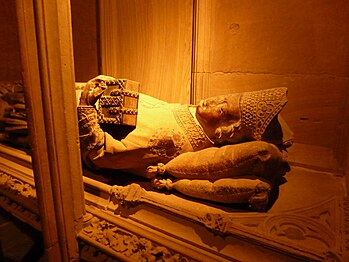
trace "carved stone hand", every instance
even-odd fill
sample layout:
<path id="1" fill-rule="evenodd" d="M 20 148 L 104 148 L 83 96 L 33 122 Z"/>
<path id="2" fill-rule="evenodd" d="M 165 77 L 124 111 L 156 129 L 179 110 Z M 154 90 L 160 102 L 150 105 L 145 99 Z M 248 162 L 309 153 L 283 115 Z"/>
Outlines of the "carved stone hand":
<path id="1" fill-rule="evenodd" d="M 115 84 L 117 80 L 115 78 L 107 76 L 101 75 L 98 76 L 88 81 L 83 89 L 80 100 L 80 105 L 89 105 L 93 106 L 98 100 L 102 95 L 107 87 L 110 85 L 115 85 Z"/>

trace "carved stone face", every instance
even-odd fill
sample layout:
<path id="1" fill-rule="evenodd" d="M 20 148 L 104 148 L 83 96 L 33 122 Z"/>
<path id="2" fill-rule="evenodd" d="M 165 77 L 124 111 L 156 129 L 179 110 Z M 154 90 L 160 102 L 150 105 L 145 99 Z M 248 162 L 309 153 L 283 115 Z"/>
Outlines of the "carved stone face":
<path id="1" fill-rule="evenodd" d="M 226 95 L 214 97 L 201 101 L 197 107 L 196 114 L 197 120 L 199 121 L 208 137 L 218 144 L 232 144 L 246 141 L 261 140 L 264 133 L 270 123 L 278 114 L 287 102 L 286 93 L 287 95 L 287 87 L 276 88 L 242 93 Z"/>
<path id="2" fill-rule="evenodd" d="M 217 128 L 222 127 L 226 127 L 236 123 L 237 125 L 241 119 L 241 115 L 239 103 L 240 102 L 241 94 L 232 94 L 230 95 L 225 95 L 209 98 L 201 101 L 197 107 L 196 114 L 197 120 L 199 121 L 207 135 L 214 140 L 216 137 L 215 133 Z"/>

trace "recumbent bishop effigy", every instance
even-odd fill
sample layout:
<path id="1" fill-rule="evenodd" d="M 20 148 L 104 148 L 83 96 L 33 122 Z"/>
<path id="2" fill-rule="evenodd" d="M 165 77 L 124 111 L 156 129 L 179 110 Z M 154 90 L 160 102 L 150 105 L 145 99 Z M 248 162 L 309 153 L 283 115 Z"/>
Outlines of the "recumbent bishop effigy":
<path id="1" fill-rule="evenodd" d="M 284 150 L 292 144 L 292 133 L 279 114 L 287 102 L 287 88 L 282 87 L 243 93 L 236 93 L 209 98 L 201 101 L 196 105 L 184 105 L 168 103 L 144 94 L 137 92 L 139 84 L 133 81 L 100 75 L 87 82 L 78 94 L 78 111 L 80 142 L 83 161 L 92 169 L 111 169 L 120 170 L 150 179 L 153 186 L 159 189 L 175 190 L 187 196 L 219 203 L 234 204 L 247 204 L 251 210 L 264 211 L 268 205 L 270 192 L 290 168 L 284 156 Z"/>

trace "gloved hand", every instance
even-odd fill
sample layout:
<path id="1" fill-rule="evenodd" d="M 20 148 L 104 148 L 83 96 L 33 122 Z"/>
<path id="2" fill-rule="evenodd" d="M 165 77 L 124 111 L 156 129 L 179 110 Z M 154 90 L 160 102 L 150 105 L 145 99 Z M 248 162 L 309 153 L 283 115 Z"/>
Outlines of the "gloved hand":
<path id="1" fill-rule="evenodd" d="M 80 99 L 80 105 L 83 106 L 93 106 L 103 94 L 107 87 L 111 85 L 116 85 L 117 80 L 115 78 L 108 76 L 102 75 L 100 75 L 88 81 L 83 89 Z"/>

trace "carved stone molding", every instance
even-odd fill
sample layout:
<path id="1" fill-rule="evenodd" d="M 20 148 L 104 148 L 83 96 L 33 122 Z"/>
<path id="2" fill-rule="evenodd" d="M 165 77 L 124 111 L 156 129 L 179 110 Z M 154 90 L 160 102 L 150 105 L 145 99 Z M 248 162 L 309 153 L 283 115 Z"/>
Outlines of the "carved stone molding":
<path id="1" fill-rule="evenodd" d="M 310 259 L 334 261 L 345 261 L 348 257 L 348 235 L 349 221 L 348 216 L 349 206 L 347 198 L 339 198 L 333 197 L 310 207 L 274 214 L 253 214 L 228 216 L 221 214 L 207 214 L 199 219 L 206 226 L 216 231 L 226 234 L 234 234 L 249 238 L 267 247 L 274 248 Z"/>
<path id="2" fill-rule="evenodd" d="M 41 229 L 40 223 L 40 219 L 39 215 L 33 212 L 21 205 L 15 202 L 6 196 L 0 195 L 0 205 L 3 209 L 11 214 L 18 219 L 38 230 L 40 231 Z"/>
<path id="3" fill-rule="evenodd" d="M 342 216 L 343 228 L 343 237 L 342 241 L 344 242 L 344 250 L 343 250 L 347 255 L 349 252 L 349 197 L 345 197 L 343 200 L 343 205 L 344 215 Z"/>
<path id="4" fill-rule="evenodd" d="M 34 179 L 32 171 L 29 167 L 31 166 L 31 160 L 29 156 L 25 154 L 1 145 L 0 146 L 0 205 L 3 209 L 11 214 L 18 219 L 38 230 L 41 230 L 40 219 L 38 208 L 36 190 L 34 184 Z"/>
<path id="5" fill-rule="evenodd" d="M 104 256 L 108 262 L 109 255 L 115 258 L 117 258 L 123 261 L 174 261 L 172 262 L 181 261 L 194 261 L 187 258 L 181 254 L 170 249 L 162 245 L 128 231 L 109 221 L 96 215 L 93 215 L 87 226 L 85 226 L 79 234 L 79 238 L 105 253 Z M 97 255 L 95 250 L 85 246 L 81 251 L 85 256 L 93 257 Z"/>
<path id="6" fill-rule="evenodd" d="M 122 217 L 118 215 L 121 207 L 125 210 L 129 210 L 143 208 L 145 204 L 173 215 L 174 219 L 181 217 L 188 221 L 202 225 L 216 234 L 224 236 L 237 236 L 251 243 L 292 256 L 305 259 L 333 261 L 348 261 L 349 245 L 349 197 L 331 197 L 310 206 L 277 213 L 261 213 L 239 212 L 232 213 L 200 203 L 181 198 L 174 195 L 167 195 L 157 192 L 147 191 L 138 184 L 133 184 L 126 186 L 111 186 L 92 180 L 85 179 L 87 187 L 94 187 L 94 199 L 86 198 L 89 205 L 97 208 L 92 209 L 88 207 L 88 214 L 91 218 L 79 235 L 80 239 L 87 244 L 81 248 L 81 252 L 93 257 L 97 255 L 105 261 L 116 258 L 125 261 L 160 259 L 183 261 L 193 260 L 190 253 L 181 253 L 184 248 L 172 248 L 172 244 L 179 239 L 175 238 L 164 243 L 164 235 L 155 232 L 144 234 L 147 230 L 154 230 L 151 224 L 134 218 Z M 18 170 L 9 170 L 10 165 L 4 166 L 1 162 L 0 169 L 0 205 L 7 211 L 26 223 L 40 230 L 40 220 L 37 209 L 36 194 L 33 178 Z M 217 261 L 227 259 L 213 253 L 211 261 Z M 141 229 L 134 230 L 135 225 L 144 225 Z M 203 252 L 199 246 L 197 253 Z"/>
<path id="7" fill-rule="evenodd" d="M 281 250 L 307 258 L 334 261 L 344 261 L 348 255 L 349 224 L 348 213 L 349 209 L 348 198 L 339 198 L 333 197 L 310 207 L 276 214 L 253 214 L 228 216 L 220 214 L 208 214 L 198 219 L 208 227 L 219 232 L 226 234 L 230 233 L 250 238 L 252 241 L 256 241 L 267 247 L 274 248 Z"/>
<path id="8" fill-rule="evenodd" d="M 196 202 L 180 198 L 174 195 L 167 195 L 146 190 L 137 184 L 133 184 L 126 186 L 109 186 L 96 181 L 89 181 L 87 185 L 98 189 L 93 200 L 87 199 L 88 204 L 96 207 L 92 212 L 90 207 L 87 214 L 92 217 L 78 236 L 91 247 L 82 246 L 81 252 L 88 252 L 90 256 L 104 253 L 106 262 L 108 257 L 115 258 L 125 261 L 160 259 L 179 261 L 194 260 L 189 256 L 181 253 L 180 249 L 169 249 L 170 244 L 152 240 L 152 235 L 143 235 L 143 229 L 133 230 L 134 223 L 140 225 L 143 221 L 131 220 L 127 217 L 121 218 L 117 213 L 117 208 L 131 209 L 143 204 L 149 205 L 172 214 L 173 217 L 182 217 L 186 220 L 202 225 L 216 233 L 223 236 L 237 236 L 251 243 L 304 259 L 335 261 L 347 261 L 349 251 L 349 197 L 332 197 L 310 206 L 299 209 L 289 210 L 279 213 L 257 213 L 243 212 L 231 213 Z M 36 194 L 32 181 L 18 173 L 11 174 L 0 169 L 0 205 L 14 216 L 37 229 L 40 230 L 40 219 L 37 211 Z M 151 229 L 151 225 L 143 224 L 147 231 Z M 163 236 L 155 236 L 162 240 Z"/>
<path id="9" fill-rule="evenodd" d="M 109 188 L 109 202 L 105 208 L 114 211 L 121 205 L 131 208 L 138 204 L 145 203 L 167 211 L 203 225 L 207 228 L 215 232 L 224 236 L 229 235 L 241 237 L 253 243 L 294 256 L 305 259 L 336 261 L 342 261 L 347 258 L 349 249 L 349 206 L 347 198 L 333 197 L 319 202 L 311 206 L 293 210 L 289 210 L 278 213 L 231 213 L 199 203 L 155 192 L 147 191 L 138 185 L 134 184 L 123 187 L 121 186 L 114 186 Z M 104 191 L 108 188 L 104 186 Z"/>
<path id="10" fill-rule="evenodd" d="M 112 262 L 117 261 L 116 259 L 108 255 L 101 250 L 83 241 L 79 241 L 80 258 L 84 260 L 85 261 L 104 262 Z"/>
<path id="11" fill-rule="evenodd" d="M 199 215 L 197 218 L 197 220 L 202 223 L 208 228 L 213 230 L 219 233 L 223 233 L 224 234 L 229 233 L 227 229 L 231 220 L 230 218 L 222 214 L 214 214 L 208 213 L 200 217 Z"/>
<path id="12" fill-rule="evenodd" d="M 11 175 L 0 170 L 0 194 L 9 199 L 18 205 L 31 212 L 35 214 L 39 214 L 37 203 L 36 192 L 35 187 L 30 183 L 13 175 Z"/>

